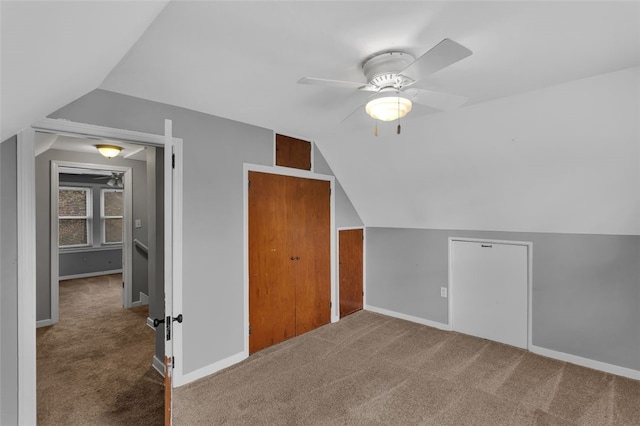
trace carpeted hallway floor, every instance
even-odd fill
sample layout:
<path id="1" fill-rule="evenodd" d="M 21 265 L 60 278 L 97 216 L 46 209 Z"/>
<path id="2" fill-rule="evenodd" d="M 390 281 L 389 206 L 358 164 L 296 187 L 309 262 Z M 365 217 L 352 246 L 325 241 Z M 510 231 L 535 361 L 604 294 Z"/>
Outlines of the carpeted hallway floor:
<path id="1" fill-rule="evenodd" d="M 151 366 L 154 349 L 154 332 L 146 324 L 147 306 L 123 310 L 121 303 L 121 274 L 90 278 L 61 281 L 59 288 L 59 324 L 37 329 L 37 379 L 38 425 L 162 425 L 164 420 L 163 379 Z"/>
<path id="2" fill-rule="evenodd" d="M 364 311 L 360 311 L 344 319 L 254 354 L 245 361 L 211 376 L 174 390 L 174 424 L 181 425 L 537 425 L 640 425 L 640 382 L 539 356 L 516 348 L 453 332 L 448 332 Z"/>

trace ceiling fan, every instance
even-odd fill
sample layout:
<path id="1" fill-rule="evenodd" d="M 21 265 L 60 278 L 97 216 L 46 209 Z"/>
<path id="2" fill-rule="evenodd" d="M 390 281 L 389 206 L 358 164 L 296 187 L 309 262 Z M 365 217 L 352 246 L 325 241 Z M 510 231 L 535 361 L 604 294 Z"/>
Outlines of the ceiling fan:
<path id="1" fill-rule="evenodd" d="M 98 180 L 103 179 L 107 179 L 109 180 L 105 183 L 108 185 L 113 187 L 122 188 L 123 186 L 123 177 L 124 173 L 122 172 L 111 172 L 111 175 L 104 176 L 100 176 L 93 179 Z"/>
<path id="2" fill-rule="evenodd" d="M 467 101 L 465 97 L 422 89 L 410 87 L 423 77 L 434 73 L 471 55 L 472 51 L 461 45 L 449 39 L 444 39 L 417 59 L 408 53 L 400 51 L 388 51 L 376 54 L 366 59 L 362 65 L 362 70 L 366 79 L 366 83 L 306 77 L 299 80 L 299 84 L 315 85 L 373 92 L 365 106 L 366 113 L 377 121 L 392 121 L 400 119 L 410 112 L 413 102 L 440 110 L 447 110 L 454 109 L 462 105 Z M 397 133 L 400 134 L 400 125 L 398 124 Z M 375 133 L 377 137 L 377 124 Z"/>

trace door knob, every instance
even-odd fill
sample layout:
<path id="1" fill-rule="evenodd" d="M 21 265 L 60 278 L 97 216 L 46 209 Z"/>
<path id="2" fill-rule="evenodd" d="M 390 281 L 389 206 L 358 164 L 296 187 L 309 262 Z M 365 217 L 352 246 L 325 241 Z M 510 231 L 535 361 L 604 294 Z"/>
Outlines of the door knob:
<path id="1" fill-rule="evenodd" d="M 165 323 L 165 319 L 164 318 L 162 319 L 154 318 L 153 320 L 153 324 L 156 329 L 160 324 Z M 173 317 L 173 322 L 178 321 L 176 322 L 181 323 L 183 322 L 183 318 L 182 314 L 180 314 L 176 317 Z"/>

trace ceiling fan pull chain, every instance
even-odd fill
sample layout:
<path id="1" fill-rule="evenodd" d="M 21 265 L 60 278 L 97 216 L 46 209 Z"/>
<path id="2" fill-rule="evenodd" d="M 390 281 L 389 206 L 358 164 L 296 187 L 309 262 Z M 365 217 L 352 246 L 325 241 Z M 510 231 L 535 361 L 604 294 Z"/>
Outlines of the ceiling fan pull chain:
<path id="1" fill-rule="evenodd" d="M 378 134 L 378 125 L 377 127 L 378 120 L 375 120 L 375 125 L 374 134 L 377 138 Z"/>
<path id="2" fill-rule="evenodd" d="M 397 106 L 398 112 L 398 116 L 397 133 L 399 136 L 401 132 L 400 117 L 400 99 L 398 96 Z"/>

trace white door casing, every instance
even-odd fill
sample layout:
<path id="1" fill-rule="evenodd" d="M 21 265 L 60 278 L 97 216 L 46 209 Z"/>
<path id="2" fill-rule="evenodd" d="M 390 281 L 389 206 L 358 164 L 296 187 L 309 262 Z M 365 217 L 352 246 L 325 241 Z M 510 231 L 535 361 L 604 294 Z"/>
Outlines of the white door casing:
<path id="1" fill-rule="evenodd" d="M 18 424 L 35 424 L 37 419 L 36 384 L 36 350 L 35 333 L 36 323 L 35 306 L 36 290 L 35 267 L 36 263 L 35 224 L 35 158 L 34 137 L 35 131 L 116 141 L 121 140 L 131 143 L 162 147 L 169 141 L 169 149 L 165 149 L 164 172 L 171 184 L 165 187 L 165 199 L 173 200 L 164 204 L 165 217 L 174 219 L 165 221 L 165 234 L 174 245 L 167 245 L 165 239 L 165 253 L 169 250 L 172 254 L 170 261 L 165 261 L 165 285 L 169 284 L 173 297 L 179 301 L 172 306 L 181 309 L 182 262 L 182 140 L 171 136 L 150 134 L 54 119 L 44 119 L 18 133 L 18 254 L 18 354 L 20 361 L 18 368 Z M 180 328 L 171 336 L 175 342 L 173 348 L 173 356 L 178 357 L 182 355 Z M 179 378 L 182 372 L 181 368 L 177 368 L 173 376 Z M 172 170 L 173 160 L 172 153 L 176 153 L 175 160 L 175 174 Z M 181 366 L 181 359 L 176 359 L 176 367 Z"/>
<path id="2" fill-rule="evenodd" d="M 50 239 L 51 246 L 50 250 L 51 256 L 51 282 L 50 286 L 51 304 L 50 308 L 51 314 L 49 320 L 42 320 L 37 323 L 38 327 L 51 325 L 59 322 L 59 257 L 58 212 L 58 203 L 57 194 L 59 186 L 59 169 L 66 167 L 79 168 L 92 170 L 103 170 L 107 168 L 113 171 L 119 171 L 124 173 L 124 198 L 123 237 L 122 249 L 123 255 L 122 269 L 123 281 L 122 303 L 124 308 L 132 308 L 132 268 L 133 250 L 131 221 L 132 215 L 132 169 L 128 167 L 61 161 L 52 159 L 50 181 L 51 191 L 50 230 L 51 234 Z"/>

